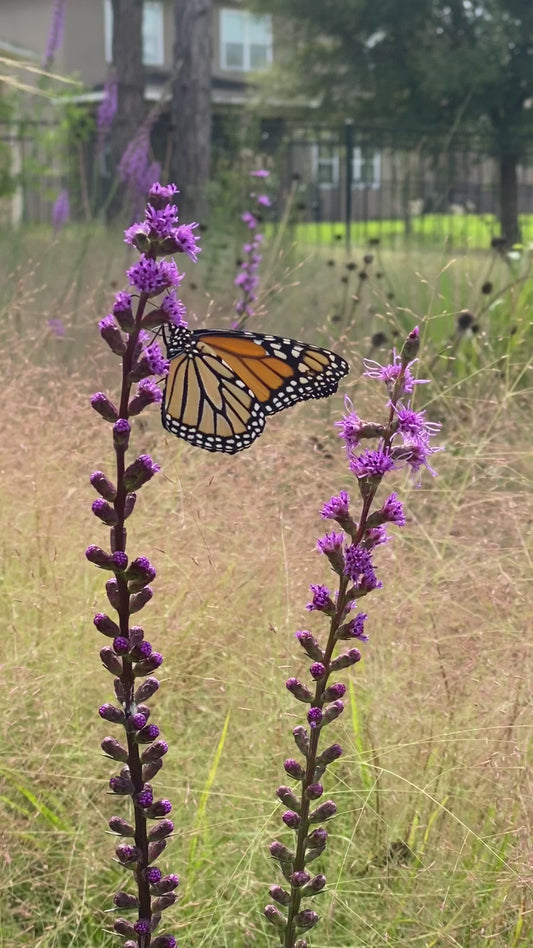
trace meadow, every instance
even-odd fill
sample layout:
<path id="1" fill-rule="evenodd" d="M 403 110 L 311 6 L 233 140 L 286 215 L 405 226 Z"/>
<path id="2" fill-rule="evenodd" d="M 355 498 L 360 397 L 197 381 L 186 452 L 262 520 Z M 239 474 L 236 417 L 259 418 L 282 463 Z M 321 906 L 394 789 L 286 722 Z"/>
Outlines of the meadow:
<path id="1" fill-rule="evenodd" d="M 454 260 L 447 249 L 428 251 L 358 247 L 347 261 L 339 241 L 314 252 L 273 241 L 267 249 L 259 328 L 334 346 L 351 362 L 352 373 L 329 402 L 308 402 L 270 419 L 264 434 L 251 449 L 230 458 L 196 450 L 162 432 L 156 408 L 134 424 L 133 451 L 151 453 L 162 473 L 142 490 L 129 532 L 129 545 L 156 565 L 155 597 L 143 616 L 150 639 L 165 657 L 153 713 L 171 747 L 157 789 L 173 801 L 176 832 L 160 863 L 181 876 L 179 904 L 167 914 L 182 948 L 268 948 L 276 937 L 261 913 L 280 872 L 267 853 L 271 839 L 284 838 L 275 788 L 286 780 L 282 760 L 293 753 L 292 728 L 303 719 L 283 683 L 289 675 L 304 675 L 307 663 L 293 636 L 298 628 L 321 634 L 320 616 L 305 612 L 309 583 L 328 582 L 328 563 L 315 552 L 322 504 L 341 489 L 357 492 L 335 429 L 347 393 L 363 417 L 382 418 L 384 393 L 361 374 L 363 356 L 386 361 L 390 347 L 418 322 L 421 328 L 420 376 L 432 381 L 417 391 L 417 405 L 442 424 L 436 478 L 425 476 L 419 488 L 400 474 L 393 486 L 406 504 L 408 525 L 375 555 L 384 589 L 365 600 L 370 638 L 362 662 L 347 672 L 347 711 L 330 729 L 345 755 L 327 771 L 326 795 L 339 805 L 325 856 L 316 863 L 329 882 L 316 904 L 322 919 L 309 940 L 313 948 L 483 948 L 515 948 L 532 942 L 531 527 L 533 516 L 531 265 L 529 258 L 470 253 Z M 105 608 L 104 580 L 83 556 L 88 543 L 104 543 L 108 531 L 91 516 L 90 471 L 111 468 L 109 432 L 89 406 L 89 394 L 117 386 L 117 362 L 101 343 L 95 323 L 108 311 L 129 259 L 120 234 L 71 225 L 54 238 L 45 229 L 2 237 L 0 306 L 2 315 L 3 445 L 0 513 L 2 542 L 2 706 L 0 947 L 5 948 L 112 947 L 110 902 L 125 873 L 113 861 L 114 844 L 105 820 L 119 808 L 106 789 L 112 767 L 99 748 L 107 727 L 96 715 L 99 705 L 112 699 L 112 678 L 101 666 L 93 614 Z M 183 297 L 198 324 L 229 325 L 236 246 L 208 235 L 199 265 L 188 265 Z"/>

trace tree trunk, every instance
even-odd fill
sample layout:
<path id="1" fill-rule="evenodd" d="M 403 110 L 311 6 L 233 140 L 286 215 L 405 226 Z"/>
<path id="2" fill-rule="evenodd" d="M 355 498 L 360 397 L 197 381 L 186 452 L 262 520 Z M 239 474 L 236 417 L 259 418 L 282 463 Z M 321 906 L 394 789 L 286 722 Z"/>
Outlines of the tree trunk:
<path id="1" fill-rule="evenodd" d="M 110 132 L 110 167 L 112 180 L 116 185 L 108 210 L 111 217 L 118 215 L 123 209 L 125 197 L 125 184 L 120 181 L 119 166 L 127 147 L 134 138 L 144 118 L 144 92 L 145 80 L 143 62 L 142 22 L 143 18 L 143 0 L 112 0 L 113 21 L 112 54 L 113 65 L 117 81 L 117 108 Z"/>
<path id="2" fill-rule="evenodd" d="M 179 203 L 181 220 L 204 221 L 207 213 L 207 186 L 209 178 L 211 141 L 211 81 L 213 0 L 175 0 L 174 7 L 175 36 L 174 57 L 174 72 L 172 84 L 171 116 L 173 135 L 173 147 L 171 159 L 171 178 L 180 190 Z"/>
<path id="3" fill-rule="evenodd" d="M 517 174 L 518 156 L 514 154 L 505 154 L 500 156 L 499 163 L 499 189 L 500 207 L 499 211 L 501 235 L 505 240 L 508 247 L 521 241 L 521 235 L 518 217 L 518 181 Z"/>

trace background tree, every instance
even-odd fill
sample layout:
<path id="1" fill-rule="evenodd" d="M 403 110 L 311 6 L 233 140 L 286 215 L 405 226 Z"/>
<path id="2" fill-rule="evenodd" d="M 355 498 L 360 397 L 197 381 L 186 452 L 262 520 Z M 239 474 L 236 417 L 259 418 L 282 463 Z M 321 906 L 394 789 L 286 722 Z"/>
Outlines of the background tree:
<path id="1" fill-rule="evenodd" d="M 143 12 L 143 0 L 112 0 L 113 25 L 112 40 L 112 59 L 114 74 L 116 78 L 116 108 L 109 134 L 110 166 L 112 179 L 117 181 L 117 187 L 109 206 L 110 217 L 121 212 L 124 202 L 124 184 L 120 182 L 118 175 L 119 164 L 128 146 L 134 139 L 144 116 L 144 97 L 145 79 L 143 63 L 143 45 L 142 34 Z"/>
<path id="2" fill-rule="evenodd" d="M 173 133 L 173 147 L 171 163 L 171 179 L 177 183 L 180 190 L 180 213 L 185 218 L 200 221 L 205 220 L 207 209 L 207 186 L 209 178 L 211 141 L 211 78 L 213 5 L 212 0 L 175 0 L 174 9 L 175 37 L 171 108 L 171 117 Z"/>
<path id="3" fill-rule="evenodd" d="M 449 147 L 461 143 L 462 133 L 482 135 L 499 164 L 501 232 L 509 244 L 520 238 L 517 210 L 517 166 L 528 150 L 528 136 L 533 136 L 533 4 L 524 0 L 429 0 L 310 0 L 250 0 L 251 8 L 289 18 L 289 28 L 278 33 L 289 38 L 286 61 L 294 88 L 320 98 L 324 112 L 361 121 L 415 128 L 448 134 Z"/>

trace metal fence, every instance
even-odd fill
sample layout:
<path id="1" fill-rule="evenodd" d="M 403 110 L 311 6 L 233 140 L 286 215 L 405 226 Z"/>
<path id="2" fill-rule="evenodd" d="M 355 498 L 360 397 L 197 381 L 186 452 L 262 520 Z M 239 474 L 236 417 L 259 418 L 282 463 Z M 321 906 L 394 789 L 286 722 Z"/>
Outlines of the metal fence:
<path id="1" fill-rule="evenodd" d="M 391 245 L 407 241 L 439 247 L 481 248 L 490 246 L 491 239 L 500 234 L 499 217 L 500 206 L 499 165 L 487 142 L 479 137 L 441 137 L 423 130 L 365 127 L 348 122 L 338 125 L 292 125 L 285 120 L 258 122 L 256 140 L 246 152 L 265 159 L 273 171 L 272 182 L 277 194 L 271 214 L 274 222 L 286 215 L 288 199 L 290 203 L 289 223 L 297 240 L 323 246 L 342 239 L 347 245 L 377 240 Z M 68 189 L 73 218 L 89 219 L 98 203 L 95 189 L 103 184 L 95 141 L 72 141 L 57 132 L 57 126 L 28 121 L 22 126 L 0 125 L 0 195 L 0 213 L 12 223 L 50 223 L 53 204 L 61 189 Z M 523 162 L 518 169 L 517 203 L 523 238 L 533 240 L 533 140 L 522 142 Z M 243 168 L 242 151 L 235 143 L 216 141 L 215 153 L 224 155 L 225 167 Z M 168 157 L 170 130 L 167 123 L 157 127 L 151 141 L 156 155 L 164 165 Z"/>
<path id="2" fill-rule="evenodd" d="M 460 248 L 490 246 L 491 239 L 499 235 L 500 191 L 499 164 L 487 141 L 479 137 L 457 139 L 414 130 L 364 128 L 347 121 L 343 126 L 319 126 L 290 130 L 281 144 L 278 157 L 282 191 L 286 192 L 291 180 L 297 183 L 292 220 L 301 239 L 323 244 L 342 237 L 346 242 L 376 240 L 392 243 L 408 240 L 419 243 Z M 520 143 L 524 161 L 518 168 L 517 206 L 523 237 L 533 236 L 533 140 Z"/>

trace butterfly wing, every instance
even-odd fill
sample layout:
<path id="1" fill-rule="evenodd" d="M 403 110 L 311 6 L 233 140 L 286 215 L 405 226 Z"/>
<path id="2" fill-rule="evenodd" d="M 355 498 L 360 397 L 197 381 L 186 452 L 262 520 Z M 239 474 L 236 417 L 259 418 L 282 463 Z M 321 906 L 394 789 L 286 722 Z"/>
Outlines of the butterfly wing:
<path id="1" fill-rule="evenodd" d="M 164 326 L 163 333 L 170 365 L 162 406 L 162 425 L 170 432 L 196 446 L 212 451 L 234 453 L 250 446 L 263 430 L 266 415 L 276 413 L 302 400 L 327 397 L 337 390 L 339 380 L 350 370 L 345 360 L 330 351 L 288 338 L 256 333 L 218 330 L 191 331 L 184 327 Z"/>
<path id="2" fill-rule="evenodd" d="M 162 424 L 169 432 L 187 441 L 192 445 L 216 452 L 235 453 L 250 446 L 263 430 L 265 422 L 265 411 L 252 392 L 220 355 L 197 335 L 184 328 L 165 327 L 164 336 L 170 361 L 162 405 Z"/>
<path id="3" fill-rule="evenodd" d="M 273 414 L 303 400 L 328 397 L 337 390 L 339 380 L 348 373 L 349 367 L 345 360 L 330 351 L 288 338 L 250 332 L 211 330 L 199 330 L 193 334 L 197 341 L 208 345 L 233 371 L 247 386 L 267 414 Z"/>

